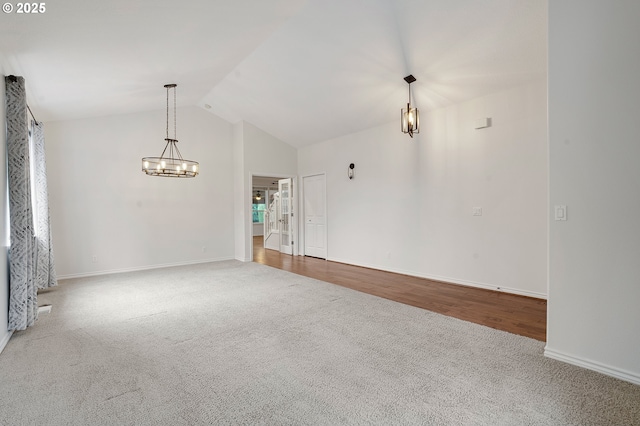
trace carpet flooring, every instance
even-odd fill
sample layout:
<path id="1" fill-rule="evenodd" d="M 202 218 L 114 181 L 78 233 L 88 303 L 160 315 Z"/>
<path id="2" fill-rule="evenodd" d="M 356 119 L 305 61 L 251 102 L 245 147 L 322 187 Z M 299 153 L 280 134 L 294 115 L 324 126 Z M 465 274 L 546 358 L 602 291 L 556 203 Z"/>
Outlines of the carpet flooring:
<path id="1" fill-rule="evenodd" d="M 640 387 L 544 357 L 542 342 L 477 325 L 258 264 L 227 261 L 199 265 L 67 280 L 39 295 L 39 304 L 53 304 L 51 314 L 42 314 L 34 327 L 14 334 L 0 357 L 0 425 L 206 425 L 210 424 L 311 425 L 405 425 L 640 425 Z"/>

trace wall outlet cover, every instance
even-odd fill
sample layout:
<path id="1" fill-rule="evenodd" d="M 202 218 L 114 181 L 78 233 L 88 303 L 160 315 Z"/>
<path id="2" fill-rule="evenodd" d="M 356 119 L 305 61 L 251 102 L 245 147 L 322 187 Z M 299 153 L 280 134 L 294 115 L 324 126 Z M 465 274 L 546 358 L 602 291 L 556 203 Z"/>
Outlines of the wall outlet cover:
<path id="1" fill-rule="evenodd" d="M 554 209 L 554 217 L 556 221 L 566 221 L 567 219 L 567 206 L 565 205 L 556 205 Z"/>

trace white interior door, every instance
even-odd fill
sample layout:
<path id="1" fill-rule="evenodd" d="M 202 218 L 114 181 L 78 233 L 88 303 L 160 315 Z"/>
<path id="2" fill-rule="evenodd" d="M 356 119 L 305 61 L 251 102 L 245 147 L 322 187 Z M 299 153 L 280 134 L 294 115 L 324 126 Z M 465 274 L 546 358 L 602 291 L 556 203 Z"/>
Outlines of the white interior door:
<path id="1" fill-rule="evenodd" d="M 310 256 L 327 259 L 326 231 L 326 184 L 325 175 L 303 177 L 305 227 L 304 242 L 305 247 L 304 254 Z"/>
<path id="2" fill-rule="evenodd" d="M 293 252 L 293 210 L 293 201 L 292 178 L 278 180 L 278 185 L 280 196 L 280 216 L 279 220 L 280 224 L 280 252 L 287 254 L 292 254 Z"/>

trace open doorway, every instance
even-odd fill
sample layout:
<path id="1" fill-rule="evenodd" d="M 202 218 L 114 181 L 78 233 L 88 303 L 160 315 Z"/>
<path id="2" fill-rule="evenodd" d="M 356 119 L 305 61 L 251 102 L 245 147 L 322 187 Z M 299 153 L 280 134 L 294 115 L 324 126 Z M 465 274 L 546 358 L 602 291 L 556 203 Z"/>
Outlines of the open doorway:
<path id="1" fill-rule="evenodd" d="M 291 177 L 271 176 L 252 176 L 251 203 L 252 207 L 251 222 L 251 253 L 254 258 L 257 250 L 264 249 L 290 255 L 296 254 L 294 250 L 296 231 L 295 233 L 296 224 L 294 220 L 295 201 L 294 194 L 294 184 L 295 178 Z"/>

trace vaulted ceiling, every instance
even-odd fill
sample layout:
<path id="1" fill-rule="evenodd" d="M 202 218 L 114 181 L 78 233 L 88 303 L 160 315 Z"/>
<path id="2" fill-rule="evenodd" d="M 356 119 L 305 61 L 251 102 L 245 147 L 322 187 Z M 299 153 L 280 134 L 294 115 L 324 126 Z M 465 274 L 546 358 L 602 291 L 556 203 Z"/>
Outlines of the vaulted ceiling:
<path id="1" fill-rule="evenodd" d="M 412 86 L 415 102 L 421 113 L 525 83 L 546 76 L 547 34 L 547 0 L 197 0 L 184 1 L 150 0 L 112 0 L 101 2 L 81 0 L 59 0 L 47 3 L 44 14 L 3 13 L 0 17 L 0 64 L 5 72 L 26 77 L 28 102 L 40 120 L 50 121 L 163 109 L 165 100 L 164 83 L 177 83 L 179 105 L 197 105 L 231 122 L 246 120 L 293 146 L 302 146 L 400 119 L 399 112 L 409 95 L 403 77 L 411 73 L 418 79 Z"/>

